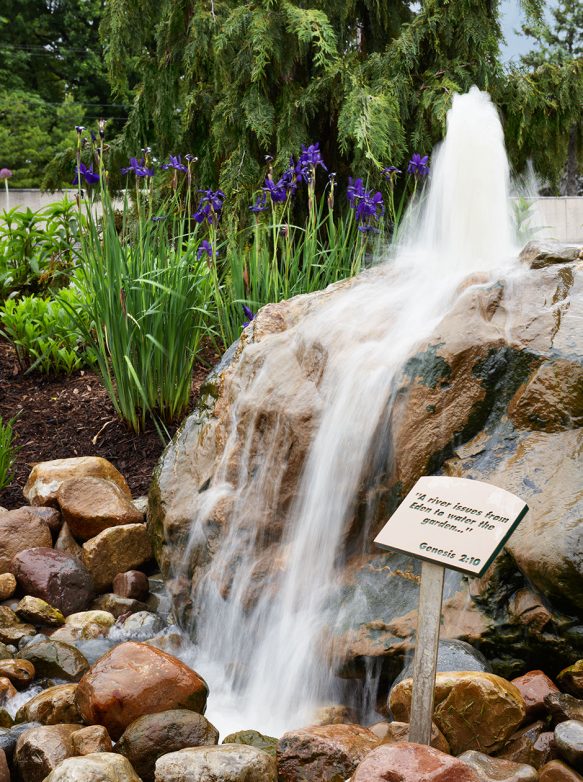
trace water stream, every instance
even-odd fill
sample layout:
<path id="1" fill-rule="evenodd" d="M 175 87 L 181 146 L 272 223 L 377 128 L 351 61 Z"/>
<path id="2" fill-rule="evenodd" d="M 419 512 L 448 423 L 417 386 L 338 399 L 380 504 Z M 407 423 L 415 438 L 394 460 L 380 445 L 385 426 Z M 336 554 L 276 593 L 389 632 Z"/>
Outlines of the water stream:
<path id="1" fill-rule="evenodd" d="M 337 701 L 339 690 L 323 648 L 323 636 L 334 617 L 329 615 L 329 601 L 342 561 L 347 526 L 353 516 L 358 489 L 375 462 L 374 448 L 380 420 L 387 416 L 399 371 L 420 342 L 432 332 L 451 305 L 461 280 L 475 272 L 492 273 L 515 259 L 508 198 L 509 176 L 502 130 L 496 110 L 487 95 L 473 88 L 468 94 L 454 97 L 444 142 L 433 154 L 431 180 L 420 202 L 410 211 L 398 246 L 393 248 L 385 262 L 310 311 L 297 325 L 281 334 L 271 335 L 268 356 L 247 374 L 251 381 L 239 390 L 232 408 L 232 435 L 225 445 L 222 465 L 199 502 L 187 556 L 203 534 L 204 522 L 220 503 L 229 503 L 229 531 L 193 596 L 195 649 L 190 662 L 209 682 L 211 690 L 208 712 L 223 734 L 246 727 L 277 736 L 287 729 L 309 723 L 317 705 Z M 307 456 L 298 479 L 295 497 L 281 498 L 282 477 L 290 469 L 291 452 L 281 453 L 282 428 L 290 423 L 272 416 L 261 443 L 257 444 L 258 416 L 269 416 L 281 389 L 307 356 L 320 356 L 309 393 L 318 411 Z M 275 529 L 274 508 L 285 508 L 284 524 Z M 254 362 L 254 345 L 249 344 L 241 361 Z M 301 415 L 304 399 L 289 400 Z M 265 542 L 271 535 L 276 543 L 266 549 Z M 294 432 L 284 433 L 292 444 Z M 241 430 L 246 432 L 241 453 Z"/>

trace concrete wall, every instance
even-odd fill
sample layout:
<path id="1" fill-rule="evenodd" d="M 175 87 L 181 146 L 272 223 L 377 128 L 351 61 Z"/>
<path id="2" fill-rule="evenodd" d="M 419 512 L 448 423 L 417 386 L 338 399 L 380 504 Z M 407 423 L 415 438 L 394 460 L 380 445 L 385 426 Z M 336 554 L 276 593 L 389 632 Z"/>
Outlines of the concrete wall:
<path id="1" fill-rule="evenodd" d="M 70 189 L 62 191 L 50 192 L 46 192 L 36 189 L 14 189 L 10 188 L 8 200 L 9 204 L 9 208 L 21 207 L 24 209 L 29 208 L 34 212 L 56 201 L 61 200 L 67 195 L 70 200 L 75 201 L 76 189 Z M 7 202 L 5 188 L 0 185 L 0 213 L 7 208 Z"/>

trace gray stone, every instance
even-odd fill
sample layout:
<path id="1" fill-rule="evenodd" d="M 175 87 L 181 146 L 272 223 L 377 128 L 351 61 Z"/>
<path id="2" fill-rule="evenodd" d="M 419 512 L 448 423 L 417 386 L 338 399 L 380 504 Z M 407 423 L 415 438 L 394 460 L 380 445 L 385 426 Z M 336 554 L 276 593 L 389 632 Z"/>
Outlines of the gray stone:
<path id="1" fill-rule="evenodd" d="M 155 782 L 278 782 L 276 759 L 255 747 L 243 745 L 223 745 L 218 746 L 190 748 L 168 754 L 157 760 L 155 770 Z"/>
<path id="2" fill-rule="evenodd" d="M 471 750 L 463 753 L 457 757 L 468 765 L 475 771 L 481 782 L 537 782 L 538 777 L 538 773 L 536 769 L 529 765 L 491 757 L 478 751 Z"/>
<path id="3" fill-rule="evenodd" d="M 112 753 L 100 752 L 86 755 L 82 757 L 72 757 L 64 760 L 43 782 L 140 782 L 139 778 L 125 757 Z"/>
<path id="4" fill-rule="evenodd" d="M 539 269 L 550 265 L 567 263 L 575 261 L 583 256 L 583 246 L 576 244 L 564 244 L 550 240 L 542 241 L 535 240 L 527 243 L 519 255 L 520 261 L 528 265 L 533 269 Z"/>
<path id="5" fill-rule="evenodd" d="M 17 656 L 22 659 L 30 661 L 34 666 L 38 676 L 63 679 L 70 682 L 77 682 L 89 668 L 87 660 L 75 647 L 61 641 L 53 641 L 49 640 L 29 645 L 20 651 Z"/>
<path id="6" fill-rule="evenodd" d="M 583 770 L 583 722 L 576 720 L 569 720 L 559 724 L 555 729 L 555 740 L 557 748 L 561 756 L 571 765 L 578 770 Z"/>

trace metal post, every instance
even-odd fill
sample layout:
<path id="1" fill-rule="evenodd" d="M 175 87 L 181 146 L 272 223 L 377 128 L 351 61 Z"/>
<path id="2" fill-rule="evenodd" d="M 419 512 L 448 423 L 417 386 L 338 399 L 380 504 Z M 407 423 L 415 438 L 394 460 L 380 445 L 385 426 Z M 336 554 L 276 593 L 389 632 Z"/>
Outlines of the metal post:
<path id="1" fill-rule="evenodd" d="M 433 708 L 442 602 L 445 567 L 423 560 L 422 565 L 416 641 L 415 648 L 413 672 L 413 685 L 409 735 L 409 741 L 422 744 L 430 745 L 431 741 Z"/>

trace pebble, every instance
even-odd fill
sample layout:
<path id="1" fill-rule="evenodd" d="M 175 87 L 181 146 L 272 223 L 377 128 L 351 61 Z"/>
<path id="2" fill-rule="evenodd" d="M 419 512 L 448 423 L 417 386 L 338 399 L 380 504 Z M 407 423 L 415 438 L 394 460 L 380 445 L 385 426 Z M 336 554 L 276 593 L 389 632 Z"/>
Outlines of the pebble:
<path id="1" fill-rule="evenodd" d="M 578 770 L 583 770 L 583 722 L 576 720 L 568 720 L 556 726 L 555 731 L 555 740 L 557 748 L 561 756 L 571 765 Z"/>

